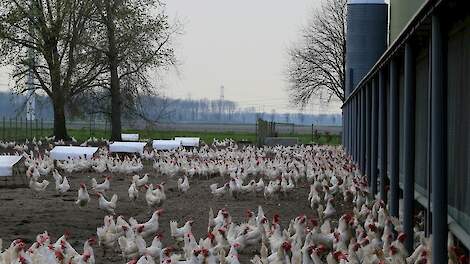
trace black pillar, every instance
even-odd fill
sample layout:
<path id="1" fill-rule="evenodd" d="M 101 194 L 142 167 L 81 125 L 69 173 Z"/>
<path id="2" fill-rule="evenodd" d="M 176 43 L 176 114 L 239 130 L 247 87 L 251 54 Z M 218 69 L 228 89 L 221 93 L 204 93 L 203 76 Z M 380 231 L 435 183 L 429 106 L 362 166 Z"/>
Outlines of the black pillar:
<path id="1" fill-rule="evenodd" d="M 357 108 L 359 120 L 358 121 L 358 129 L 357 127 L 358 135 L 357 133 L 358 149 L 357 153 L 358 155 L 358 167 L 360 171 L 362 168 L 362 140 L 361 132 L 362 134 L 362 128 L 363 112 L 361 111 L 362 109 L 362 99 L 361 94 L 362 96 L 362 90 L 359 90 L 358 94 L 357 95 L 358 99 L 358 103 Z"/>
<path id="2" fill-rule="evenodd" d="M 357 164 L 357 157 L 356 153 L 357 149 L 357 139 L 356 141 L 357 135 L 357 129 L 356 131 L 358 117 L 357 112 L 356 106 L 357 104 L 357 94 L 356 94 L 353 99 L 354 99 L 353 102 L 352 106 L 353 108 L 353 117 L 354 115 L 353 124 L 353 153 L 354 160 Z"/>
<path id="3" fill-rule="evenodd" d="M 353 107 L 352 108 L 353 103 L 353 99 L 352 97 L 349 103 L 350 119 L 350 149 L 349 153 L 352 157 L 353 151 L 353 122 L 354 118 Z"/>
<path id="4" fill-rule="evenodd" d="M 371 115 L 371 86 L 370 84 L 366 84 L 366 135 L 366 173 L 369 186 L 371 183 Z"/>
<path id="5" fill-rule="evenodd" d="M 377 171 L 378 149 L 378 102 L 378 79 L 376 75 L 372 80 L 372 89 L 371 93 L 372 97 L 371 103 L 372 107 L 371 110 L 372 117 L 371 124 L 371 181 L 370 186 L 371 194 L 375 196 L 377 192 Z"/>
<path id="6" fill-rule="evenodd" d="M 345 114 L 346 112 L 345 118 L 346 116 L 345 123 L 346 127 L 345 128 L 345 139 L 346 143 L 345 147 L 346 149 L 346 153 L 348 153 L 349 149 L 349 103 L 347 103 L 345 107 Z"/>
<path id="7" fill-rule="evenodd" d="M 356 95 L 356 111 L 357 115 L 356 128 L 356 160 L 359 165 L 360 160 L 359 151 L 359 150 L 361 146 L 361 141 L 359 136 L 361 121 L 361 112 L 359 108 L 359 104 L 361 103 L 361 99 L 360 95 L 362 95 L 358 92 Z"/>
<path id="8" fill-rule="evenodd" d="M 343 108 L 343 115 L 344 113 L 343 120 L 344 125 L 343 128 L 343 139 L 344 137 L 343 146 L 345 151 L 347 154 L 348 142 L 348 118 L 347 103 L 346 103 Z"/>
<path id="9" fill-rule="evenodd" d="M 366 119 L 367 115 L 366 110 L 366 91 L 367 90 L 363 89 L 367 87 L 362 87 L 361 92 L 361 114 L 362 112 L 361 119 L 361 146 L 362 144 L 361 153 L 362 162 L 361 167 L 361 171 L 364 175 L 365 174 L 366 162 L 366 146 L 367 148 L 366 141 Z"/>
<path id="10" fill-rule="evenodd" d="M 407 236 L 405 243 L 405 246 L 409 253 L 411 253 L 413 249 L 413 226 L 414 204 L 414 170 L 415 150 L 414 146 L 415 110 L 415 69 L 413 51 L 412 47 L 410 43 L 405 43 L 405 50 L 404 73 L 404 154 L 404 190 L 403 194 L 404 202 L 404 215 L 403 219 L 404 223 L 404 231 Z"/>
<path id="11" fill-rule="evenodd" d="M 351 156 L 352 160 L 354 160 L 353 151 L 353 139 L 354 133 L 353 129 L 354 119 L 354 112 L 353 110 L 354 98 L 352 97 L 349 104 L 350 112 L 350 152 L 349 152 Z"/>
<path id="12" fill-rule="evenodd" d="M 345 139 L 346 133 L 346 113 L 345 108 L 343 105 L 342 112 L 342 144 L 344 149 L 345 149 L 346 143 Z"/>
<path id="13" fill-rule="evenodd" d="M 350 98 L 352 99 L 349 102 L 349 139 L 349 156 L 350 154 L 352 158 L 353 140 L 352 142 L 353 136 L 353 128 L 354 114 L 352 106 L 354 101 L 354 98 Z"/>
<path id="14" fill-rule="evenodd" d="M 432 15 L 432 43 L 431 52 L 432 56 L 431 61 L 432 66 L 431 89 L 431 162 L 432 194 L 432 232 L 433 236 L 432 249 L 432 258 L 434 263 L 447 263 L 447 184 L 446 161 L 446 135 L 445 131 L 446 127 L 445 119 L 446 113 L 445 103 L 446 97 L 446 90 L 445 75 L 446 69 L 445 64 L 444 37 L 441 19 L 437 14 Z"/>
<path id="15" fill-rule="evenodd" d="M 379 88 L 378 92 L 379 98 L 378 97 L 379 105 L 379 119 L 378 128 L 379 136 L 378 134 L 379 144 L 378 144 L 380 155 L 380 199 L 386 202 L 387 200 L 387 194 L 385 189 L 387 181 L 387 143 L 386 122 L 387 118 L 386 101 L 386 86 L 385 69 L 379 69 Z"/>
<path id="16" fill-rule="evenodd" d="M 398 71 L 398 67 L 396 59 L 392 59 L 390 65 L 390 116 L 389 132 L 390 142 L 390 193 L 391 191 L 390 200 L 390 214 L 393 216 L 398 217 L 399 211 L 399 133 L 399 107 L 398 84 L 399 80 Z"/>

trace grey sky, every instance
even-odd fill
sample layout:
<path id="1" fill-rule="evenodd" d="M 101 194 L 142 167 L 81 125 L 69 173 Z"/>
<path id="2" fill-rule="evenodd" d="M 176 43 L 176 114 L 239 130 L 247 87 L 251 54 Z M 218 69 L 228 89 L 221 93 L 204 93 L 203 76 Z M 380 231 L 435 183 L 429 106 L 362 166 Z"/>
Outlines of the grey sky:
<path id="1" fill-rule="evenodd" d="M 168 0 L 167 5 L 169 15 L 184 20 L 185 34 L 180 37 L 177 49 L 178 55 L 182 62 L 180 78 L 170 77 L 167 83 L 166 93 L 172 97 L 212 98 L 218 98 L 220 94 L 220 86 L 225 85 L 225 99 L 237 101 L 241 106 L 256 106 L 267 112 L 274 108 L 277 112 L 287 111 L 288 105 L 285 78 L 283 71 L 287 59 L 286 50 L 289 45 L 299 37 L 301 26 L 307 22 L 310 12 L 320 0 L 175 0 Z"/>
<path id="2" fill-rule="evenodd" d="M 286 49 L 292 42 L 299 38 L 301 26 L 306 23 L 313 8 L 319 4 L 319 0 L 167 0 L 167 10 L 170 17 L 184 22 L 184 34 L 177 39 L 176 51 L 181 63 L 179 76 L 171 72 L 165 80 L 164 94 L 171 97 L 186 98 L 190 95 L 192 99 L 201 98 L 207 98 L 212 99 L 219 98 L 221 85 L 225 86 L 225 98 L 239 102 L 241 106 L 254 106 L 263 111 L 270 112 L 273 108 L 278 112 L 289 111 L 284 70 L 287 58 Z M 0 70 L 0 89 L 4 89 L 8 81 L 5 71 Z M 321 110 L 314 106 L 308 112 Z"/>

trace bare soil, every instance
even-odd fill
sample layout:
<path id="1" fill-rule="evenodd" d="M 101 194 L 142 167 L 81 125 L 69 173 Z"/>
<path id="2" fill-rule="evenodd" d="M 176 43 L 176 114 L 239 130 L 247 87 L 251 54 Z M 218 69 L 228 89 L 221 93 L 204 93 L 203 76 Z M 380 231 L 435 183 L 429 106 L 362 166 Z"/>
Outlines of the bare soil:
<path id="1" fill-rule="evenodd" d="M 100 175 L 94 172 L 87 172 L 68 174 L 61 172 L 62 176 L 67 176 L 72 189 L 63 197 L 56 195 L 53 180 L 51 176 L 46 177 L 51 183 L 45 192 L 34 198 L 31 190 L 26 187 L 12 189 L 0 185 L 0 237 L 4 242 L 4 247 L 8 247 L 12 240 L 20 238 L 26 241 L 28 245 L 34 242 L 36 235 L 46 230 L 53 239 L 58 239 L 67 229 L 71 234 L 69 241 L 76 249 L 81 251 L 83 242 L 91 236 L 96 236 L 96 228 L 103 225 L 103 218 L 106 213 L 98 208 L 97 198 L 93 196 L 86 209 L 81 210 L 75 204 L 79 183 L 83 182 L 90 186 L 90 180 L 93 176 L 101 183 L 101 177 L 109 174 Z M 169 220 L 177 220 L 180 225 L 189 219 L 194 219 L 193 232 L 196 238 L 206 237 L 209 208 L 213 208 L 214 212 L 223 207 L 228 209 L 234 221 L 238 223 L 243 222 L 246 209 L 251 209 L 256 213 L 258 205 L 262 205 L 266 215 L 271 218 L 275 213 L 280 213 L 282 225 L 287 228 L 290 219 L 302 214 L 313 217 L 317 214 L 310 208 L 307 200 L 309 189 L 308 184 L 300 183 L 289 197 L 271 200 L 265 200 L 262 194 L 256 196 L 252 194 L 243 196 L 236 200 L 227 196 L 216 200 L 210 192 L 209 185 L 216 182 L 220 185 L 228 180 L 220 176 L 207 179 L 195 177 L 190 180 L 190 190 L 185 194 L 178 193 L 176 185 L 177 177 L 169 178 L 156 175 L 150 162 L 145 162 L 145 169 L 140 174 L 149 173 L 151 183 L 157 183 L 166 182 L 166 193 L 167 199 L 162 207 L 165 211 L 160 219 L 160 231 L 164 236 L 163 244 L 170 247 L 174 242 L 170 235 Z M 147 221 L 153 212 L 149 210 L 145 201 L 145 193 L 141 193 L 136 203 L 130 202 L 127 191 L 130 184 L 131 175 L 112 174 L 111 190 L 107 192 L 107 197 L 115 193 L 119 196 L 116 213 L 124 216 L 126 220 L 132 216 L 139 222 Z M 96 263 L 125 263 L 119 253 L 109 253 L 104 257 L 101 248 L 95 247 Z M 248 248 L 241 255 L 241 263 L 249 263 L 249 259 L 258 252 L 259 248 Z"/>

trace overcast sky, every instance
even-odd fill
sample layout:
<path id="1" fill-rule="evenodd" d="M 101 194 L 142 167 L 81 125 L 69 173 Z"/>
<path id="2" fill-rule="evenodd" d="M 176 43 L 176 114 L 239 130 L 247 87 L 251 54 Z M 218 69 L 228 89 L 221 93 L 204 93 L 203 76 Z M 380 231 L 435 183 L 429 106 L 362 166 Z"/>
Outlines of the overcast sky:
<path id="1" fill-rule="evenodd" d="M 204 98 L 214 99 L 220 97 L 220 87 L 224 85 L 225 99 L 236 101 L 242 106 L 255 106 L 262 111 L 271 112 L 274 108 L 278 113 L 289 110 L 284 71 L 287 59 L 286 48 L 299 37 L 301 27 L 308 21 L 309 15 L 314 7 L 318 6 L 320 0 L 167 0 L 167 10 L 170 17 L 183 22 L 184 26 L 184 34 L 177 38 L 176 48 L 177 56 L 181 63 L 179 67 L 179 75 L 172 73 L 168 74 L 163 92 L 170 97 L 199 99 Z M 5 89 L 8 79 L 5 70 L 0 70 L 0 89 Z"/>

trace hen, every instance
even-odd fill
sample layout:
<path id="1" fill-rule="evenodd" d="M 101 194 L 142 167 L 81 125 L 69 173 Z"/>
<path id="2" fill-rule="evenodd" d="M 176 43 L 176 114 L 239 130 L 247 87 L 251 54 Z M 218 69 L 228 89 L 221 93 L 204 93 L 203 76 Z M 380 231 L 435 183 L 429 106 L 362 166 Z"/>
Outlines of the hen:
<path id="1" fill-rule="evenodd" d="M 98 193 L 104 193 L 108 190 L 110 189 L 110 184 L 109 180 L 111 179 L 111 176 L 106 176 L 104 182 L 99 184 L 98 184 L 95 178 L 92 178 L 91 180 L 92 190 Z"/>
<path id="2" fill-rule="evenodd" d="M 189 181 L 186 175 L 185 175 L 183 179 L 179 178 L 177 184 L 178 190 L 183 193 L 186 193 L 189 189 Z"/>
<path id="3" fill-rule="evenodd" d="M 116 204 L 118 199 L 118 198 L 117 194 L 114 194 L 111 199 L 110 201 L 106 200 L 103 194 L 99 192 L 97 194 L 99 197 L 99 208 L 106 211 L 111 214 L 114 215 L 115 215 Z"/>
<path id="4" fill-rule="evenodd" d="M 147 236 L 153 235 L 157 233 L 159 229 L 159 218 L 163 211 L 163 209 L 160 209 L 155 211 L 152 215 L 152 216 L 147 222 L 133 226 L 137 231 L 138 234 L 145 238 L 149 237 Z"/>
<path id="5" fill-rule="evenodd" d="M 75 203 L 81 208 L 87 207 L 86 206 L 90 200 L 90 197 L 87 191 L 86 185 L 82 183 L 81 182 L 78 192 L 78 197 Z"/>
<path id="6" fill-rule="evenodd" d="M 211 190 L 212 195 L 217 198 L 219 198 L 223 196 L 227 191 L 228 184 L 223 185 L 223 186 L 218 188 L 217 185 L 217 183 L 214 183 L 209 186 Z"/>

